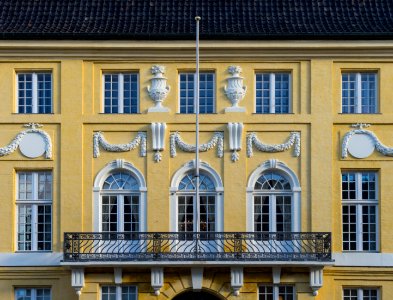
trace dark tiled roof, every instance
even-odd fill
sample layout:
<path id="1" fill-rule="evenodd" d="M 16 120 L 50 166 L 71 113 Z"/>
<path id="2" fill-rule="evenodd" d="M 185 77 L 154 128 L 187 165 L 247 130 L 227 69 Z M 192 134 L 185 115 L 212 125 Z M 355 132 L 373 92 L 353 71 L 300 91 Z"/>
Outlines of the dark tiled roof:
<path id="1" fill-rule="evenodd" d="M 307 39 L 336 38 L 342 39 L 353 38 L 393 38 L 393 0 L 192 0 L 0 0 L 0 39 L 172 39 L 194 39 L 195 27 L 194 17 L 199 14 L 202 18 L 201 23 L 201 39 Z"/>

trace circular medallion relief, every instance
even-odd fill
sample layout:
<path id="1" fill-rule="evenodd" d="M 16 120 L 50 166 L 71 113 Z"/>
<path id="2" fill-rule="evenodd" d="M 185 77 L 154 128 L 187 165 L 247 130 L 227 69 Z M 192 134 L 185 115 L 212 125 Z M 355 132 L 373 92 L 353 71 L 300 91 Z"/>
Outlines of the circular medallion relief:
<path id="1" fill-rule="evenodd" d="M 38 133 L 27 133 L 22 139 L 22 140 L 19 145 L 19 148 L 22 154 L 27 157 L 32 158 L 36 158 L 42 156 L 45 152 L 45 146 L 46 146 L 44 138 Z"/>
<path id="2" fill-rule="evenodd" d="M 354 134 L 350 139 L 348 145 L 348 151 L 353 157 L 358 158 L 365 158 L 371 155 L 375 149 L 375 143 L 371 137 L 369 135 L 365 134 Z"/>

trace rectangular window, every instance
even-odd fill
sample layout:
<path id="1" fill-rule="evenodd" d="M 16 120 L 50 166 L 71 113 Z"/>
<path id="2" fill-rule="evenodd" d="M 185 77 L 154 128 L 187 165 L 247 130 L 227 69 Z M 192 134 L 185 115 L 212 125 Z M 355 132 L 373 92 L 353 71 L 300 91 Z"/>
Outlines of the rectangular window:
<path id="1" fill-rule="evenodd" d="M 34 113 L 45 114 L 52 113 L 52 74 L 49 72 L 34 72 L 30 73 L 17 73 L 17 113 Z"/>
<path id="2" fill-rule="evenodd" d="M 215 113 L 215 92 L 214 88 L 215 84 L 215 73 L 200 73 L 199 92 L 199 112 L 202 114 L 211 113 Z M 180 113 L 190 114 L 195 113 L 194 104 L 195 100 L 196 86 L 196 82 L 195 73 L 182 73 L 179 75 L 180 79 Z"/>
<path id="3" fill-rule="evenodd" d="M 294 287 L 289 285 L 266 285 L 264 286 L 259 286 L 259 300 L 295 300 L 295 294 Z"/>
<path id="4" fill-rule="evenodd" d="M 256 106 L 255 113 L 266 114 L 270 113 L 275 114 L 284 114 L 290 112 L 290 73 L 256 73 Z"/>
<path id="5" fill-rule="evenodd" d="M 16 288 L 15 291 L 15 300 L 51 300 L 51 289 L 49 288 Z"/>
<path id="6" fill-rule="evenodd" d="M 361 113 L 365 114 L 370 113 L 377 113 L 377 73 L 342 73 L 342 113 Z"/>
<path id="7" fill-rule="evenodd" d="M 137 300 L 137 290 L 136 286 L 128 286 L 113 285 L 109 286 L 102 286 L 101 289 L 101 300 Z"/>
<path id="8" fill-rule="evenodd" d="M 18 172 L 17 175 L 18 188 L 16 200 L 17 210 L 17 247 L 18 251 L 50 251 L 52 242 L 52 174 L 48 171 L 40 172 Z"/>
<path id="9" fill-rule="evenodd" d="M 342 172 L 342 197 L 343 249 L 345 251 L 377 251 L 378 209 L 377 182 L 377 172 L 364 171 L 362 172 Z"/>
<path id="10" fill-rule="evenodd" d="M 139 93 L 138 94 L 139 84 L 139 79 L 137 73 L 116 73 L 112 74 L 103 74 L 104 82 L 104 113 L 138 113 Z"/>
<path id="11" fill-rule="evenodd" d="M 379 289 L 377 288 L 344 288 L 343 291 L 343 300 L 379 300 Z"/>

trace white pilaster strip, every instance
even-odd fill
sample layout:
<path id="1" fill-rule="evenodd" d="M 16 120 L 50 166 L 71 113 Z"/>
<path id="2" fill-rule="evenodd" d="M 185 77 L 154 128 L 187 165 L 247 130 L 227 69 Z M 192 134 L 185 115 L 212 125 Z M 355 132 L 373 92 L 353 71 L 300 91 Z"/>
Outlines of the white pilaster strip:
<path id="1" fill-rule="evenodd" d="M 203 269 L 202 267 L 198 268 L 191 268 L 192 286 L 194 291 L 199 291 L 202 289 L 203 277 Z"/>
<path id="2" fill-rule="evenodd" d="M 122 284 L 122 268 L 114 268 L 114 280 L 115 284 L 119 285 Z"/>

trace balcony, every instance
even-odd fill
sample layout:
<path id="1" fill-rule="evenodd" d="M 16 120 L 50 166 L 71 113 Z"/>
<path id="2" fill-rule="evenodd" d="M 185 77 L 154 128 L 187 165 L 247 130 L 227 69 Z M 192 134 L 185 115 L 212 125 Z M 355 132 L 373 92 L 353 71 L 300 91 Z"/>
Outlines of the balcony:
<path id="1" fill-rule="evenodd" d="M 139 233 L 119 232 L 115 233 L 99 232 L 76 233 L 64 233 L 64 258 L 63 263 L 114 262 L 184 262 L 188 261 L 211 262 L 308 262 L 322 263 L 331 262 L 331 234 L 323 232 L 303 233 L 266 233 L 244 232 L 189 232 L 185 233 L 173 232 Z"/>

